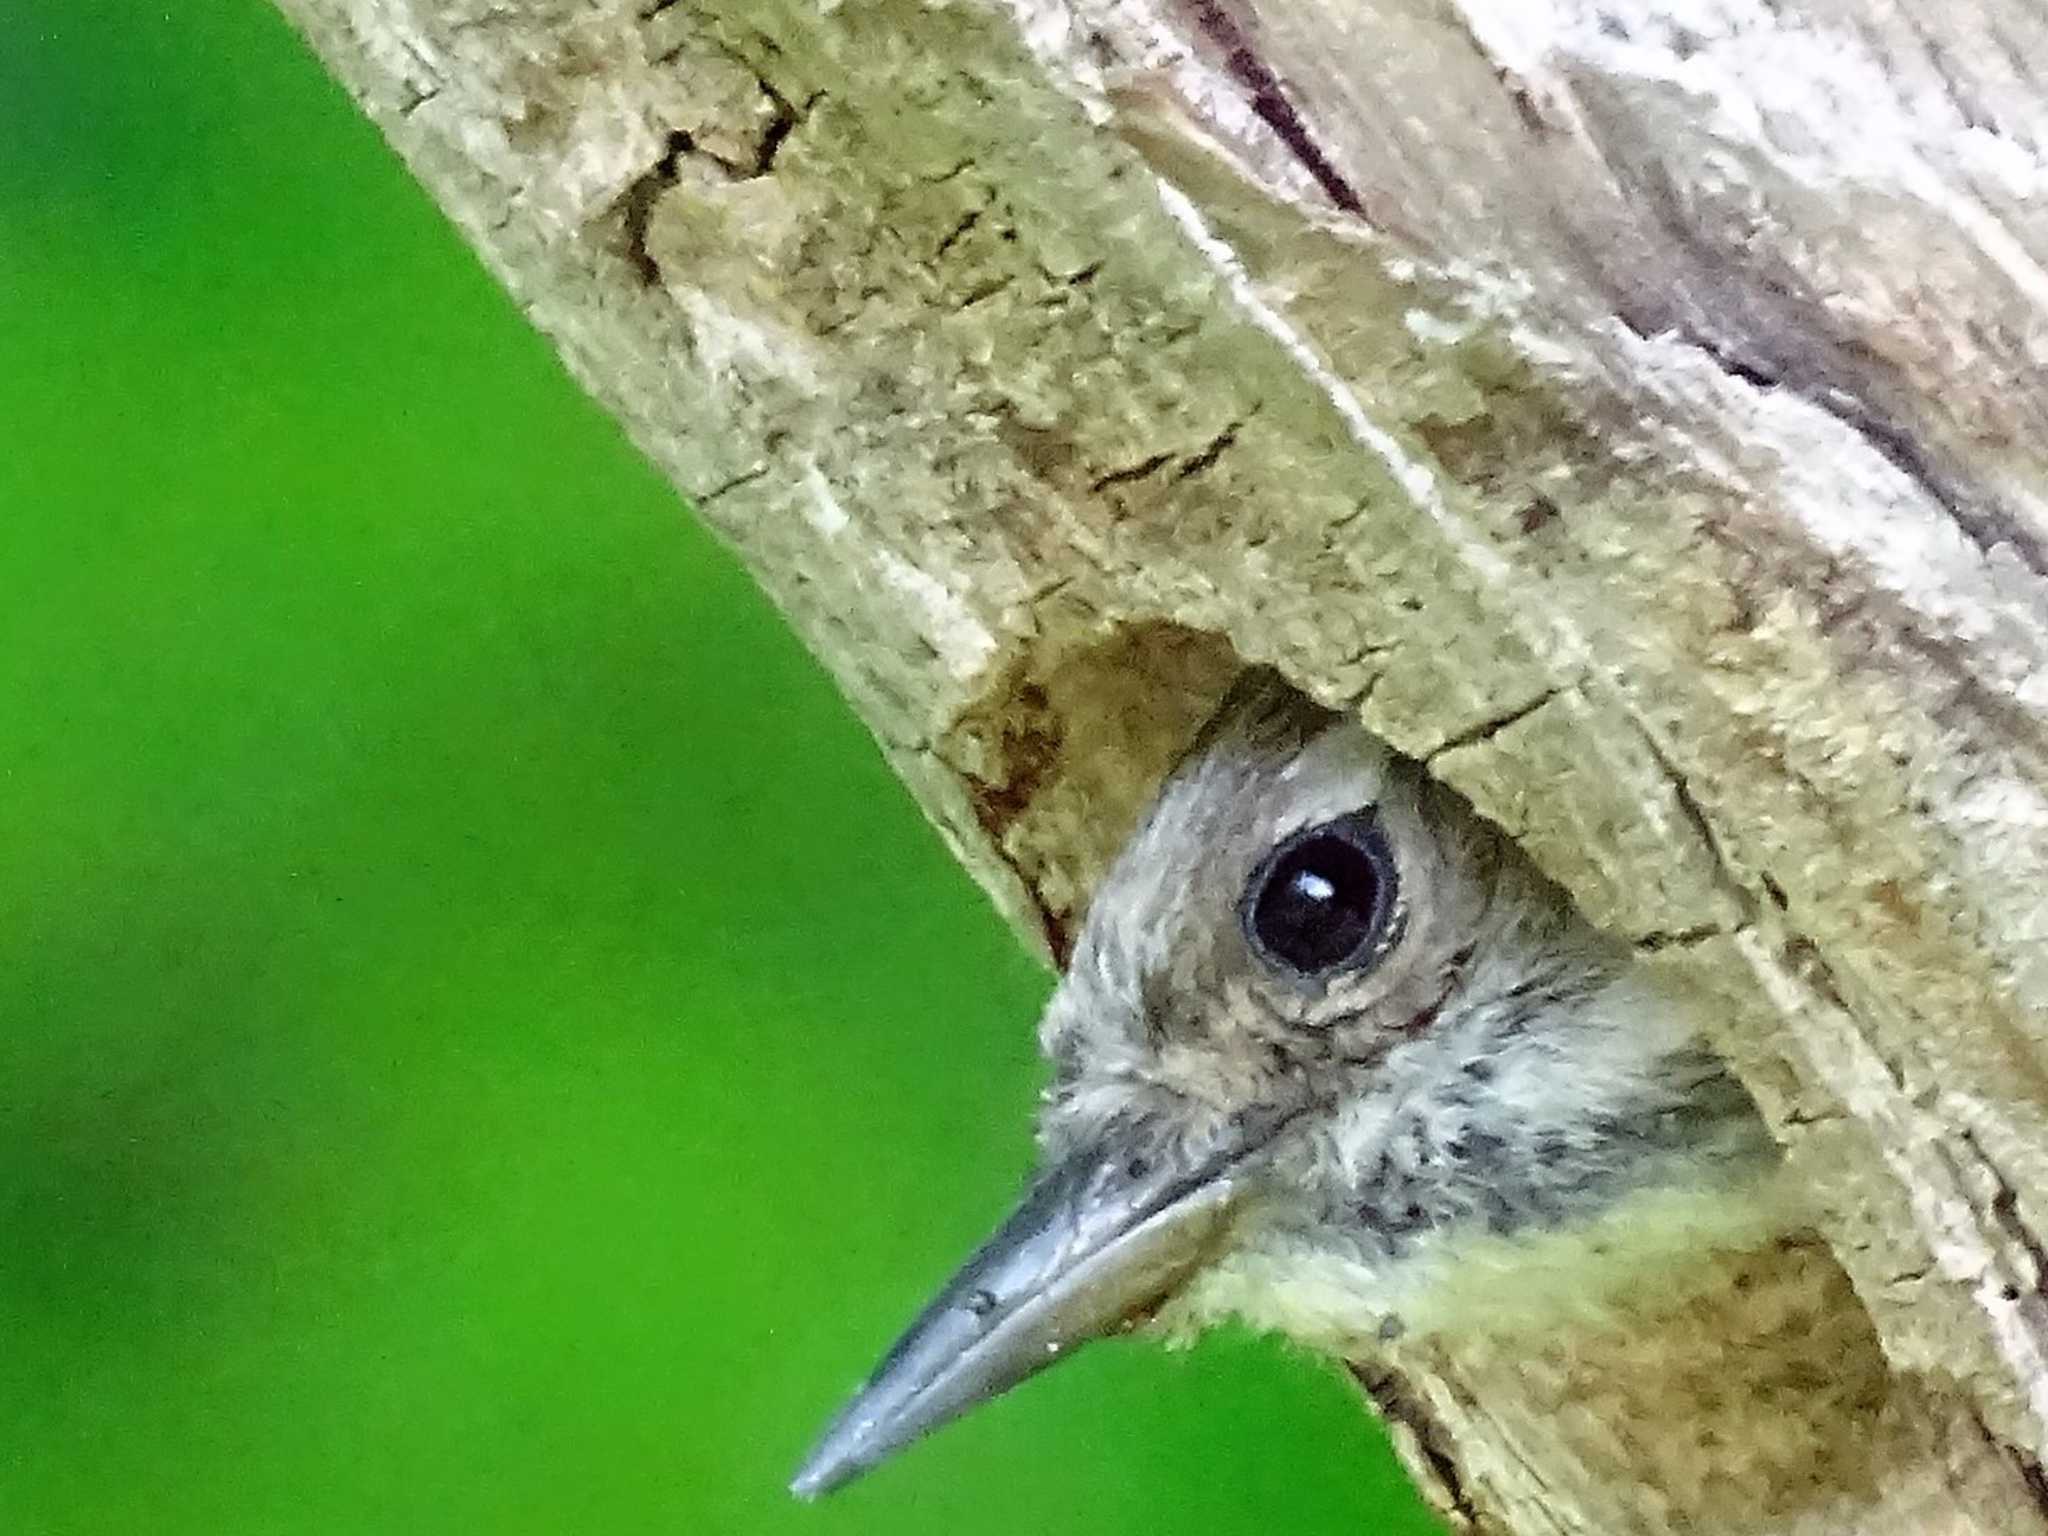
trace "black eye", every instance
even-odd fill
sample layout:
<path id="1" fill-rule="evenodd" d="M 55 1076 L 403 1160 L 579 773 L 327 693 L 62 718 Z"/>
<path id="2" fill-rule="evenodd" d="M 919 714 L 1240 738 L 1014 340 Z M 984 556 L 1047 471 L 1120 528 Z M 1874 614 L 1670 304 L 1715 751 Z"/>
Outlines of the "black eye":
<path id="1" fill-rule="evenodd" d="M 1269 961 L 1302 977 L 1317 977 L 1341 965 L 1367 963 L 1377 959 L 1394 938 L 1396 876 L 1391 850 L 1374 817 L 1361 811 L 1298 833 L 1275 849 L 1253 874 L 1242 905 L 1243 924 L 1255 949 Z"/>

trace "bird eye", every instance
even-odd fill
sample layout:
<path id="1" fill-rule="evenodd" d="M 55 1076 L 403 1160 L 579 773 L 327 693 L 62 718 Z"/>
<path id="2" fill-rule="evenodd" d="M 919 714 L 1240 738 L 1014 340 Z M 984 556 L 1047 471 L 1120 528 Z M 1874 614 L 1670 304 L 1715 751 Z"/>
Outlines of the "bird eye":
<path id="1" fill-rule="evenodd" d="M 1344 964 L 1367 964 L 1377 959 L 1394 940 L 1396 876 L 1391 850 L 1375 818 L 1360 811 L 1297 833 L 1271 852 L 1254 873 L 1242 904 L 1243 924 L 1254 948 L 1267 960 L 1302 977 L 1318 977 Z"/>

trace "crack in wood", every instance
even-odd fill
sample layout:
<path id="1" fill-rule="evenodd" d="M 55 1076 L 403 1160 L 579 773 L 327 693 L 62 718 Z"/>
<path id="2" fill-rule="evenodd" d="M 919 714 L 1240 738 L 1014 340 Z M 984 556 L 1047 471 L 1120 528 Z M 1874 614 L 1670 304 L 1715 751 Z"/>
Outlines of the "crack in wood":
<path id="1" fill-rule="evenodd" d="M 1655 930 L 1636 936 L 1632 942 L 1637 951 L 1654 954 L 1662 951 L 1699 945 L 1710 940 L 1726 937 L 1730 931 L 1726 926 L 1715 923 L 1703 923 L 1676 930 Z"/>
<path id="2" fill-rule="evenodd" d="M 1446 738 L 1429 751 L 1422 760 L 1425 766 L 1433 765 L 1438 758 L 1452 751 L 1481 744 L 1527 718 L 1549 704 L 1566 690 L 1562 687 L 1552 687 L 1544 690 L 1533 698 L 1463 729 Z"/>
<path id="3" fill-rule="evenodd" d="M 701 492 L 683 492 L 694 507 L 702 508 L 733 492 L 755 483 L 766 477 L 770 471 L 768 466 L 762 465 L 736 475 Z"/>
<path id="4" fill-rule="evenodd" d="M 934 249 L 932 259 L 935 263 L 943 258 L 963 239 L 974 230 L 984 217 L 985 209 L 977 208 L 966 211 Z"/>
<path id="5" fill-rule="evenodd" d="M 1182 461 L 1175 474 L 1176 481 L 1186 481 L 1211 469 L 1236 442 L 1239 431 L 1245 425 L 1243 418 L 1230 423 L 1197 452 Z"/>
<path id="6" fill-rule="evenodd" d="M 622 255 L 644 288 L 654 288 L 661 284 L 661 267 L 648 248 L 648 235 L 653 212 L 662 195 L 678 183 L 681 159 L 695 149 L 694 140 L 686 133 L 676 129 L 665 136 L 662 153 L 651 168 L 632 181 L 618 200 Z"/>
<path id="7" fill-rule="evenodd" d="M 1172 453 L 1160 452 L 1130 465 L 1104 472 L 1093 479 L 1088 486 L 1091 492 L 1098 493 L 1118 485 L 1134 483 L 1152 476 L 1172 461 Z"/>
<path id="8" fill-rule="evenodd" d="M 664 136 L 662 152 L 651 168 L 632 180 L 618 199 L 621 253 L 645 289 L 661 285 L 661 267 L 647 243 L 654 211 L 665 193 L 680 184 L 683 161 L 696 159 L 714 166 L 727 180 L 738 182 L 770 176 L 785 142 L 825 93 L 816 91 L 799 110 L 769 79 L 756 75 L 757 86 L 771 106 L 771 114 L 753 150 L 752 161 L 744 163 L 704 147 L 693 133 L 679 129 L 671 130 Z"/>
<path id="9" fill-rule="evenodd" d="M 1282 80 L 1260 54 L 1236 19 L 1226 10 L 1222 0 L 1180 0 L 1205 35 L 1222 51 L 1229 72 L 1248 93 L 1253 112 L 1269 127 L 1339 209 L 1362 218 L 1369 217 L 1362 200 L 1313 137 L 1285 92 Z"/>
<path id="10" fill-rule="evenodd" d="M 1735 905 L 1739 915 L 1737 929 L 1749 928 L 1756 919 L 1756 902 L 1752 892 L 1737 875 L 1721 839 L 1703 805 L 1699 802 L 1687 774 L 1673 759 L 1644 720 L 1632 710 L 1627 715 L 1638 736 L 1668 785 L 1676 807 L 1712 860 L 1716 885 Z"/>
<path id="11" fill-rule="evenodd" d="M 1993 1430 L 1973 1403 L 1967 1403 L 1965 1411 L 1968 1422 L 1994 1454 L 2011 1465 L 2030 1500 L 2044 1519 L 2048 1521 L 2048 1476 L 2038 1458 L 2023 1448 L 2012 1444 Z"/>
<path id="12" fill-rule="evenodd" d="M 1959 1139 L 1974 1160 L 1992 1180 L 1994 1187 L 1988 1213 L 1991 1221 L 2012 1247 L 2025 1256 L 2033 1274 L 2006 1277 L 2001 1290 L 2005 1301 L 2016 1303 L 2032 1300 L 2037 1332 L 2041 1322 L 2042 1303 L 2048 1302 L 2048 1245 L 2029 1225 L 2018 1207 L 2018 1192 L 2001 1167 L 1990 1158 L 1973 1132 L 1963 1131 Z"/>

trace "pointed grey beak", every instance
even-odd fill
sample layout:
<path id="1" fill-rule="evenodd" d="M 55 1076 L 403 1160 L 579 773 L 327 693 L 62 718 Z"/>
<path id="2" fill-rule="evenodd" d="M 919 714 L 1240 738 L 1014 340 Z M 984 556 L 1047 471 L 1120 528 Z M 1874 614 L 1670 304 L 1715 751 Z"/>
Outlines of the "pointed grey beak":
<path id="1" fill-rule="evenodd" d="M 789 1486 L 796 1496 L 809 1500 L 842 1486 L 927 1433 L 1028 1378 L 1082 1343 L 1139 1322 L 1213 1254 L 1223 1226 L 1241 1196 L 1249 1163 L 1286 1121 L 1278 1116 L 1259 1128 L 1238 1127 L 1221 1143 L 1193 1153 L 1160 1154 L 1158 1137 L 1130 1134 L 1077 1152 L 1039 1177 L 1014 1212 L 912 1323 L 857 1394 L 829 1425 Z"/>

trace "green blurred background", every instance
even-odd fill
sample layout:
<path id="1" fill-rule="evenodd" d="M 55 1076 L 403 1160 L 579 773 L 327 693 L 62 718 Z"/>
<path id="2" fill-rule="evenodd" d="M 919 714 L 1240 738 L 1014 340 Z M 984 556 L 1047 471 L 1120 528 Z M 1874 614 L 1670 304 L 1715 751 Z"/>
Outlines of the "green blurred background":
<path id="1" fill-rule="evenodd" d="M 1342 1381 L 1270 1342 L 1222 1336 L 1183 1356 L 1137 1342 L 1098 1346 L 824 1506 L 800 1508 L 780 1488 L 813 1429 L 1020 1185 L 1036 1074 L 1029 1024 L 1048 986 L 940 849 L 841 702 L 734 565 L 584 399 L 278 17 L 258 0 L 9 0 L 0 15 L 0 1532 L 27 1533 L 550 1532 L 1346 1533 L 1429 1529 Z"/>

